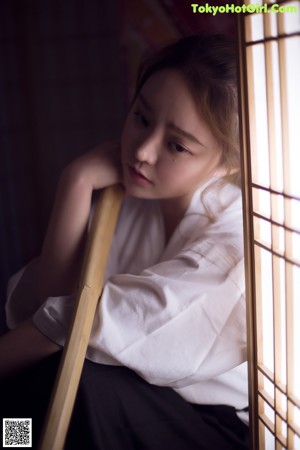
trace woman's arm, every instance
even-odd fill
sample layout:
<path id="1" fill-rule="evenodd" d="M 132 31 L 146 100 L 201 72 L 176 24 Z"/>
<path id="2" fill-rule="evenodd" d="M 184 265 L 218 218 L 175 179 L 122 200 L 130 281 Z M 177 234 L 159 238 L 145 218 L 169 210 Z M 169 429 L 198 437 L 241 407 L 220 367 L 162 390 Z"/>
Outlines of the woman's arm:
<path id="1" fill-rule="evenodd" d="M 31 320 L 24 322 L 14 330 L 0 337 L 0 380 L 15 374 L 19 371 L 27 368 L 47 356 L 60 350 L 61 347 L 49 339 L 34 326 Z"/>
<path id="2" fill-rule="evenodd" d="M 76 286 L 80 269 L 91 205 L 91 198 L 93 190 L 102 188 L 122 181 L 122 176 L 120 164 L 119 145 L 115 143 L 107 143 L 97 147 L 76 159 L 64 170 L 61 176 L 56 196 L 55 203 L 41 254 L 10 280 L 8 287 L 8 299 L 6 307 L 7 322 L 10 328 L 14 328 L 23 321 L 29 319 L 44 301 L 49 296 L 67 295 L 73 291 Z"/>
<path id="3" fill-rule="evenodd" d="M 64 171 L 60 180 L 53 210 L 40 258 L 40 295 L 41 301 L 49 296 L 70 294 L 74 290 L 79 275 L 86 238 L 87 228 L 91 205 L 92 191 L 99 189 L 121 182 L 122 178 L 119 150 L 119 145 L 115 143 L 107 143 L 96 148 L 73 161 Z"/>
<path id="4" fill-rule="evenodd" d="M 35 308 L 49 296 L 69 294 L 74 289 L 81 266 L 81 256 L 85 241 L 91 204 L 91 198 L 93 190 L 103 188 L 121 182 L 122 178 L 118 143 L 108 143 L 94 149 L 73 161 L 64 171 L 60 180 L 53 210 L 41 255 L 29 265 L 23 274 L 24 282 L 20 282 L 12 295 L 20 297 L 12 302 L 27 312 L 26 317 L 32 316 L 33 312 L 30 307 L 22 306 L 22 302 L 30 302 L 33 295 Z M 31 320 L 27 320 L 16 328 L 0 338 L 0 379 L 26 368 L 45 357 L 59 350 L 61 347 L 49 339 L 37 329 Z M 24 293 L 24 283 L 28 285 Z"/>

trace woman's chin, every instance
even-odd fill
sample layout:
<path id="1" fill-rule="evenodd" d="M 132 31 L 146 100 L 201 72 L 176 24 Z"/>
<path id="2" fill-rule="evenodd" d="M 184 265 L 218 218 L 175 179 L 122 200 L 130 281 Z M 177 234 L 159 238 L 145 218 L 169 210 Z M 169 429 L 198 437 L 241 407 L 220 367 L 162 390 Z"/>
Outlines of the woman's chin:
<path id="1" fill-rule="evenodd" d="M 157 197 L 153 191 L 154 190 L 144 188 L 133 183 L 125 180 L 124 183 L 123 182 L 126 192 L 126 194 L 131 196 L 134 197 L 144 199 L 153 199 L 157 198 Z"/>

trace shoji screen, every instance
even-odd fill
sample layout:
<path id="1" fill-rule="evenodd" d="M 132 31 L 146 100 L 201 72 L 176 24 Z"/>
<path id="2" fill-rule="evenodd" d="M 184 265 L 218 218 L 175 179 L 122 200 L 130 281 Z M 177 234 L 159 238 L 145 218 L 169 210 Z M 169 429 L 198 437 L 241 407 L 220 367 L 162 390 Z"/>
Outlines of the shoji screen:
<path id="1" fill-rule="evenodd" d="M 252 414 L 253 450 L 263 450 L 300 449 L 300 5 L 299 1 L 278 1 L 276 5 L 271 1 L 259 11 L 239 15 L 240 73 L 243 159 L 246 249 L 246 276 L 248 300 L 248 330 L 250 377 L 250 409 Z M 255 0 L 255 5 L 264 5 Z"/>

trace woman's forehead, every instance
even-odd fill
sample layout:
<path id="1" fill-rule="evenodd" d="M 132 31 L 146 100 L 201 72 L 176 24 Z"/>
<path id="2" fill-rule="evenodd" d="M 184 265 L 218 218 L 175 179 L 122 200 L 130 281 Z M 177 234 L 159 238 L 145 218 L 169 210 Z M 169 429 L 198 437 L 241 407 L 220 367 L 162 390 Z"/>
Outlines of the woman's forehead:
<path id="1" fill-rule="evenodd" d="M 165 69 L 151 75 L 146 81 L 138 93 L 137 97 L 146 109 L 153 110 L 159 107 L 163 107 L 166 105 L 173 106 L 179 109 L 186 108 L 190 108 L 196 110 L 196 105 L 187 83 L 179 71 L 169 69 Z"/>
<path id="2" fill-rule="evenodd" d="M 202 116 L 198 105 L 190 90 L 190 89 L 182 74 L 178 71 L 169 69 L 157 72 L 147 79 L 138 94 L 136 101 L 146 115 L 155 117 L 155 120 L 161 121 L 170 129 L 176 132 L 180 131 L 182 136 L 190 140 L 191 136 L 194 141 L 201 144 L 206 145 L 207 140 L 211 141 L 215 139 L 211 130 Z"/>

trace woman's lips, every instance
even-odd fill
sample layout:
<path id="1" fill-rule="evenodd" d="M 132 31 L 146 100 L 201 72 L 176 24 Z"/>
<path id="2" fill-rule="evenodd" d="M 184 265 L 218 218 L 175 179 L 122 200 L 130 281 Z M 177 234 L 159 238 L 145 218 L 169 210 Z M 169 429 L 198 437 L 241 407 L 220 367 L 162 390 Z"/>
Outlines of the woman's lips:
<path id="1" fill-rule="evenodd" d="M 137 184 L 143 186 L 148 186 L 152 184 L 152 182 L 147 178 L 139 171 L 132 166 L 128 165 L 129 171 L 129 173 L 133 181 Z"/>

